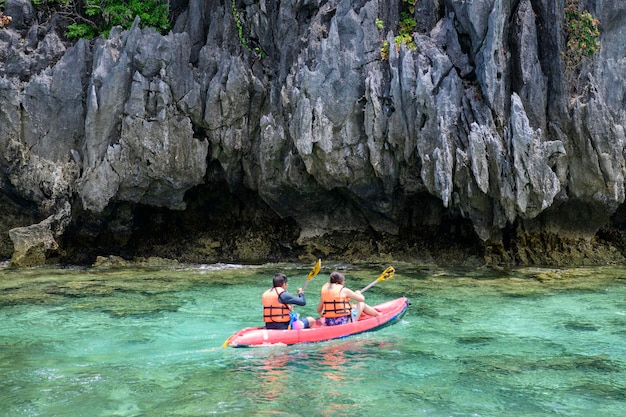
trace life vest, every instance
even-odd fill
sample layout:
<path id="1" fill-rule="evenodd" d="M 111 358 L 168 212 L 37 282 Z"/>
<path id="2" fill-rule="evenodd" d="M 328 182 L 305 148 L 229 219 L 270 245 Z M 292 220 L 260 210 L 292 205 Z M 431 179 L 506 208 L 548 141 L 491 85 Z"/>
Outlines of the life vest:
<path id="1" fill-rule="evenodd" d="M 279 301 L 279 295 L 286 290 L 282 288 L 278 287 L 273 287 L 264 292 L 262 296 L 263 312 L 263 316 L 264 322 L 279 322 L 281 323 L 290 321 L 290 314 L 291 308 L 290 306 Z"/>
<path id="2" fill-rule="evenodd" d="M 348 298 L 340 296 L 340 292 L 344 287 L 343 285 L 330 283 L 325 283 L 321 290 L 321 300 L 323 304 L 323 311 L 322 316 L 325 318 L 330 318 L 347 316 L 351 314 L 351 308 Z"/>

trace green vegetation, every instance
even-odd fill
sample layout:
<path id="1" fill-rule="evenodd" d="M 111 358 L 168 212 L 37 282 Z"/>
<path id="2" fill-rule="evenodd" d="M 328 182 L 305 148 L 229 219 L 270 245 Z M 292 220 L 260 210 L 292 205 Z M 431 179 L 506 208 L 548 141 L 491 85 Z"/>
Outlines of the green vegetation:
<path id="1" fill-rule="evenodd" d="M 415 50 L 418 48 L 414 42 L 412 32 L 416 25 L 416 22 L 413 17 L 414 10 L 415 0 L 404 0 L 405 4 L 409 4 L 409 11 L 402 11 L 400 14 L 399 31 L 399 35 L 394 37 L 395 42 L 399 50 L 402 43 L 410 50 Z"/>
<path id="2" fill-rule="evenodd" d="M 135 18 L 140 16 L 140 27 L 152 27 L 163 33 L 170 29 L 169 12 L 169 0 L 31 0 L 39 12 L 49 16 L 56 12 L 65 19 L 70 22 L 67 27 L 66 36 L 71 39 L 82 38 L 90 38 L 101 35 L 107 35 L 113 26 L 120 26 L 125 29 L 130 28 Z"/>
<path id="3" fill-rule="evenodd" d="M 398 24 L 398 35 L 394 37 L 394 40 L 398 51 L 400 50 L 402 43 L 410 50 L 416 50 L 417 46 L 413 39 L 413 31 L 416 25 L 416 22 L 414 18 L 416 0 L 403 0 L 401 4 L 400 16 L 400 20 Z M 381 50 L 381 57 L 383 60 L 387 60 L 389 56 L 389 42 L 383 39 Z M 383 21 L 377 17 L 376 22 L 377 28 L 381 30 L 384 28 Z"/>
<path id="4" fill-rule="evenodd" d="M 383 40 L 382 42 L 381 53 L 381 57 L 383 60 L 387 60 L 389 56 L 389 43 L 387 40 Z"/>
<path id="5" fill-rule="evenodd" d="M 577 67 L 583 62 L 585 58 L 594 54 L 602 48 L 599 39 L 599 20 L 595 18 L 587 11 L 579 11 L 579 0 L 566 0 L 565 9 L 565 31 L 567 32 L 566 43 L 566 49 L 563 55 L 565 60 L 565 64 L 569 67 Z"/>
<path id="6" fill-rule="evenodd" d="M 235 1 L 236 0 L 232 0 L 232 12 L 238 32 L 238 36 L 241 43 L 245 48 L 249 48 L 248 47 L 247 41 L 243 33 L 243 27 Z"/>
<path id="7" fill-rule="evenodd" d="M 244 33 L 244 29 L 242 21 L 239 15 L 239 11 L 236 5 L 235 0 L 232 0 L 231 5 L 232 3 L 232 12 L 233 16 L 237 29 L 239 39 L 242 46 L 247 49 L 252 51 L 262 58 L 265 58 L 267 55 L 263 49 L 258 46 L 251 49 L 246 38 Z"/>

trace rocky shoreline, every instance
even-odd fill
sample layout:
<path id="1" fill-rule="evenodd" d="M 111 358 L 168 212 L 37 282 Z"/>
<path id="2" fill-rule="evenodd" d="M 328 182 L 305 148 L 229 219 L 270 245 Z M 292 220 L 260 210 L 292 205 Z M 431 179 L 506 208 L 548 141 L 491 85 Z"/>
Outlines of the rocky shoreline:
<path id="1" fill-rule="evenodd" d="M 620 0 L 568 0 L 567 5 L 546 0 L 512 2 L 425 0 L 413 5 L 403 0 L 312 0 L 289 2 L 232 2 L 176 1 L 176 18 L 169 34 L 140 28 L 138 19 L 130 29 L 113 28 L 107 37 L 71 42 L 64 38 L 63 16 L 45 18 L 30 0 L 6 0 L 3 12 L 12 19 L 0 32 L 0 257 L 17 267 L 56 263 L 92 264 L 99 256 L 129 259 L 154 256 L 186 262 L 249 262 L 330 258 L 352 263 L 390 260 L 459 265 L 597 265 L 626 262 L 624 207 L 626 64 L 626 5 Z M 571 64 L 572 27 L 564 6 L 600 29 L 595 50 Z M 410 33 L 401 34 L 401 19 L 415 23 Z"/>

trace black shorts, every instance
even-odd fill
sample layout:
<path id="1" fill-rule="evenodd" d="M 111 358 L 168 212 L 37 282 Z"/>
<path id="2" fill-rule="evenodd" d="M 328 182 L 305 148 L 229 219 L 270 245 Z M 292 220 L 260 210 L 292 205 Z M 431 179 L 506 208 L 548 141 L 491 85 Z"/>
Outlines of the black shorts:
<path id="1" fill-rule="evenodd" d="M 289 327 L 289 322 L 269 322 L 271 323 L 266 323 L 266 329 L 279 330 L 287 330 Z M 304 328 L 310 328 L 311 324 L 307 318 L 301 318 L 300 320 L 303 322 Z"/>
<path id="2" fill-rule="evenodd" d="M 266 329 L 279 330 L 287 330 L 289 325 L 289 322 L 269 322 L 265 324 Z"/>

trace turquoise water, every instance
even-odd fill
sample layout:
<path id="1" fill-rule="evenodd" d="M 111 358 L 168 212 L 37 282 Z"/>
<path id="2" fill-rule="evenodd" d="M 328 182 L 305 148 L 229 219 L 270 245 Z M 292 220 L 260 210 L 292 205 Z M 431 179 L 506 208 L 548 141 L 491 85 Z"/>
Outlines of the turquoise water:
<path id="1" fill-rule="evenodd" d="M 245 268 L 231 265 L 206 265 L 156 269 L 130 268 L 47 268 L 16 271 L 0 268 L 0 416 L 366 416 L 558 416 L 613 417 L 626 415 L 626 282 L 623 267 L 560 269 L 527 268 L 510 271 L 472 270 L 464 271 L 397 265 L 395 278 L 380 283 L 365 293 L 371 305 L 406 294 L 413 302 L 402 322 L 373 333 L 318 344 L 241 349 L 221 348 L 225 338 L 240 328 L 260 324 L 259 298 L 275 271 L 287 272 L 291 289 L 304 284 L 310 265 L 269 265 Z M 348 286 L 358 290 L 376 278 L 387 265 L 345 270 Z M 298 310 L 303 314 L 314 314 L 319 289 L 331 270 L 325 265 L 320 275 L 308 284 L 309 305 Z"/>

